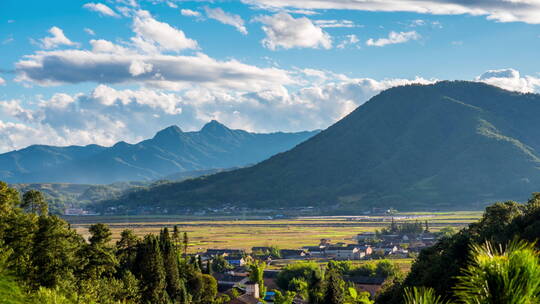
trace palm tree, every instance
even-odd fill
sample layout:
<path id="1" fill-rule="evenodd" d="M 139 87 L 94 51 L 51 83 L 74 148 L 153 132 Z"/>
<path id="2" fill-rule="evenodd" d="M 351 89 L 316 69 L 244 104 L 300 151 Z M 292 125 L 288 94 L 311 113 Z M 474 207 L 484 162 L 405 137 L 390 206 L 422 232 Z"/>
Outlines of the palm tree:
<path id="1" fill-rule="evenodd" d="M 406 288 L 404 298 L 406 304 L 451 304 L 443 300 L 440 296 L 435 293 L 434 289 L 430 288 L 420 287 L 415 287 L 411 288 Z"/>
<path id="2" fill-rule="evenodd" d="M 476 245 L 472 247 L 472 259 L 470 264 L 462 271 L 463 275 L 458 277 L 458 283 L 455 289 L 455 294 L 462 304 L 527 304 L 540 303 L 540 261 L 539 256 L 533 245 L 522 241 L 512 241 L 506 248 L 488 243 L 481 246 Z"/>

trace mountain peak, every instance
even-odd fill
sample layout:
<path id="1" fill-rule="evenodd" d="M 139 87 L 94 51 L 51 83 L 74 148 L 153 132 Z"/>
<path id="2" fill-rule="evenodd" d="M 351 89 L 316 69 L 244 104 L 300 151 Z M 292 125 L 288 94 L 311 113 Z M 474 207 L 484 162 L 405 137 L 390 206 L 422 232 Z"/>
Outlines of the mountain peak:
<path id="1" fill-rule="evenodd" d="M 168 137 L 177 135 L 183 133 L 183 132 L 178 126 L 174 125 L 172 125 L 160 131 L 158 131 L 154 137 L 155 138 Z"/>
<path id="2" fill-rule="evenodd" d="M 216 120 L 211 120 L 210 122 L 206 123 L 203 127 L 200 132 L 205 133 L 221 133 L 226 131 L 230 131 L 230 129 Z"/>

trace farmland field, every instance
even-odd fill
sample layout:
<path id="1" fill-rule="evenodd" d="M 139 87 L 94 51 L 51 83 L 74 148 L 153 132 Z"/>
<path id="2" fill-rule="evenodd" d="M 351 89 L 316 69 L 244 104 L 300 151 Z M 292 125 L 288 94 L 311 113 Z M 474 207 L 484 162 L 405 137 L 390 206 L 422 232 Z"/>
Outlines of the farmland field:
<path id="1" fill-rule="evenodd" d="M 311 245 L 318 245 L 320 239 L 325 238 L 331 239 L 333 243 L 341 242 L 353 244 L 356 234 L 367 231 L 372 231 L 388 226 L 391 220 L 390 216 L 340 216 L 300 217 L 288 219 L 258 219 L 254 217 L 248 217 L 241 220 L 228 216 L 211 217 L 161 216 L 87 216 L 83 217 L 65 217 L 82 236 L 88 237 L 88 228 L 91 224 L 101 222 L 109 225 L 113 233 L 113 241 L 118 240 L 121 230 L 132 229 L 139 236 L 151 233 L 158 233 L 160 229 L 177 225 L 182 232 L 187 232 L 190 240 L 190 252 L 197 252 L 203 251 L 208 248 L 234 248 L 249 249 L 254 246 L 267 246 L 274 245 L 284 249 L 293 249 Z M 451 226 L 458 229 L 476 220 L 481 216 L 483 212 L 469 211 L 460 212 L 430 213 L 402 213 L 394 215 L 394 220 L 398 222 L 409 221 L 428 221 L 431 231 L 437 231 L 442 228 Z"/>

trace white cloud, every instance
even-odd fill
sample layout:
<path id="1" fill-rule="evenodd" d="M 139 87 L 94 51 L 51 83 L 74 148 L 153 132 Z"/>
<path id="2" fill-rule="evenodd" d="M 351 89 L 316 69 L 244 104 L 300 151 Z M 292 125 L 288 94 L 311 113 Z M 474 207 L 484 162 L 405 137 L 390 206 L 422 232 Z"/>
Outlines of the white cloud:
<path id="1" fill-rule="evenodd" d="M 342 49 L 350 45 L 355 45 L 358 47 L 359 40 L 357 36 L 353 34 L 351 34 L 346 36 L 346 39 L 342 40 L 337 46 L 337 48 Z"/>
<path id="2" fill-rule="evenodd" d="M 105 84 L 134 83 L 149 87 L 165 88 L 172 90 L 180 90 L 196 86 L 211 88 L 225 88 L 246 91 L 256 91 L 262 88 L 273 88 L 297 82 L 288 71 L 276 68 L 263 68 L 242 63 L 236 60 L 219 61 L 199 52 L 194 55 L 182 55 L 166 53 L 165 51 L 179 51 L 186 48 L 195 48 L 198 42 L 185 37 L 183 32 L 165 23 L 157 21 L 147 11 L 138 11 L 134 17 L 133 28 L 135 35 L 130 41 L 118 44 L 102 39 L 89 40 L 92 48 L 88 50 L 78 50 L 74 49 L 53 51 L 41 51 L 25 56 L 15 64 L 16 81 L 29 85 L 34 84 L 45 86 L 72 83 L 92 82 Z"/>
<path id="3" fill-rule="evenodd" d="M 92 29 L 88 28 L 84 28 L 84 31 L 88 34 L 92 36 L 96 35 L 95 34 L 95 33 Z"/>
<path id="4" fill-rule="evenodd" d="M 6 83 L 6 82 L 1 76 L 0 78 L 0 86 L 4 86 Z"/>
<path id="5" fill-rule="evenodd" d="M 475 80 L 483 82 L 500 87 L 507 90 L 516 91 L 525 93 L 540 92 L 540 78 L 535 77 L 531 76 L 526 76 L 522 77 L 518 71 L 514 69 L 499 69 L 497 70 L 490 70 L 477 77 Z"/>
<path id="6" fill-rule="evenodd" d="M 295 18 L 285 12 L 281 12 L 271 16 L 261 16 L 254 19 L 264 24 L 262 28 L 266 35 L 262 41 L 262 45 L 272 50 L 280 48 L 286 49 L 295 48 L 319 48 L 330 49 L 332 46 L 332 40 L 329 34 L 325 32 L 306 17 Z"/>
<path id="7" fill-rule="evenodd" d="M 473 0 L 469 1 L 457 0 L 402 0 L 398 1 L 394 0 L 242 0 L 242 2 L 260 7 L 266 9 L 274 10 L 278 8 L 285 9 L 299 9 L 316 10 L 341 9 L 371 11 L 394 12 L 411 12 L 427 14 L 444 15 L 467 14 L 478 16 L 485 16 L 489 19 L 501 22 L 523 22 L 535 24 L 540 24 L 540 2 L 536 0 Z"/>
<path id="8" fill-rule="evenodd" d="M 405 43 L 411 40 L 418 40 L 422 36 L 415 31 L 403 32 L 398 33 L 393 31 L 389 33 L 388 38 L 383 38 L 375 39 L 371 38 L 366 41 L 366 45 L 370 46 L 374 46 L 381 47 L 392 44 L 396 44 Z"/>
<path id="9" fill-rule="evenodd" d="M 173 124 L 179 124 L 183 130 L 195 130 L 211 119 L 216 119 L 231 127 L 259 132 L 286 131 L 297 131 L 309 129 L 325 128 L 349 113 L 381 90 L 401 84 L 418 83 L 430 83 L 430 81 L 419 78 L 411 80 L 397 79 L 378 81 L 367 78 L 354 79 L 324 71 L 314 70 L 305 70 L 305 75 L 321 79 L 316 83 L 306 80 L 304 88 L 292 90 L 281 86 L 261 89 L 257 91 L 247 93 L 234 90 L 221 89 L 193 88 L 177 93 L 170 93 L 152 89 L 120 90 L 104 85 L 99 85 L 88 94 L 55 94 L 51 98 L 37 101 L 37 106 L 25 106 L 20 100 L 0 101 L 0 112 L 17 121 L 10 124 L 0 122 L 0 132 L 5 131 L 0 138 L 0 151 L 24 147 L 29 144 L 76 144 L 83 145 L 93 143 L 110 145 L 122 140 L 134 142 L 151 137 L 157 130 Z"/>
<path id="10" fill-rule="evenodd" d="M 49 29 L 49 32 L 52 36 L 47 37 L 40 39 L 42 47 L 46 49 L 50 49 L 55 48 L 61 45 L 73 46 L 77 46 L 77 43 L 74 42 L 67 38 L 64 34 L 63 30 L 55 26 L 54 26 Z"/>
<path id="11" fill-rule="evenodd" d="M 151 86 L 172 89 L 182 89 L 187 86 L 198 85 L 209 87 L 220 87 L 251 91 L 267 87 L 271 87 L 293 83 L 292 79 L 287 71 L 274 68 L 261 68 L 241 63 L 235 60 L 219 61 L 200 53 L 195 56 L 177 56 L 157 54 L 144 54 L 132 53 L 107 41 L 93 41 L 94 50 L 70 50 L 42 52 L 27 56 L 16 64 L 16 70 L 18 74 L 17 81 L 32 82 L 42 85 L 52 85 L 64 83 L 94 82 L 99 83 L 139 83 Z M 134 75 L 134 71 L 142 71 L 134 68 L 133 62 L 145 63 L 145 71 L 153 71 Z"/>
<path id="12" fill-rule="evenodd" d="M 91 11 L 97 12 L 102 15 L 106 16 L 115 17 L 121 17 L 109 7 L 108 6 L 101 3 L 87 3 L 83 5 L 83 7 Z"/>
<path id="13" fill-rule="evenodd" d="M 167 51 L 175 51 L 177 52 L 186 49 L 198 49 L 197 41 L 186 37 L 183 31 L 175 28 L 166 23 L 158 21 L 152 17 L 149 11 L 139 10 L 133 20 L 133 31 L 137 35 L 131 39 L 139 48 L 148 52 Z"/>
<path id="14" fill-rule="evenodd" d="M 314 20 L 315 24 L 322 28 L 349 28 L 358 27 L 353 21 L 347 20 Z"/>
<path id="15" fill-rule="evenodd" d="M 131 75 L 135 76 L 139 76 L 139 75 L 151 72 L 153 68 L 153 64 L 145 63 L 141 61 L 134 61 L 130 64 L 129 69 L 129 71 Z"/>
<path id="16" fill-rule="evenodd" d="M 241 34 L 247 35 L 248 32 L 244 24 L 244 20 L 238 15 L 228 13 L 224 11 L 220 8 L 214 8 L 204 7 L 205 11 L 208 18 L 214 19 L 224 24 L 234 26 Z"/>
<path id="17" fill-rule="evenodd" d="M 181 9 L 181 15 L 185 16 L 194 17 L 200 17 L 201 15 L 201 13 L 200 12 L 189 9 Z"/>

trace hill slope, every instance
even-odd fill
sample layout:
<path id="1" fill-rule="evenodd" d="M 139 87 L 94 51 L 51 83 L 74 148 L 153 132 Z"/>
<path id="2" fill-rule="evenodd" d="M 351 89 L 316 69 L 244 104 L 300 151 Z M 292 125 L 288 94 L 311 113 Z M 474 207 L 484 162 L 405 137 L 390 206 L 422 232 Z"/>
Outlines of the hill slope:
<path id="1" fill-rule="evenodd" d="M 313 205 L 338 207 L 343 209 L 374 206 L 391 206 L 402 209 L 479 207 L 485 202 L 502 199 L 521 199 L 540 188 L 540 137 L 537 132 L 540 128 L 540 95 L 514 93 L 481 83 L 465 82 L 440 82 L 433 85 L 415 85 L 392 88 L 379 94 L 334 125 L 291 150 L 277 155 L 254 166 L 179 183 L 162 185 L 149 190 L 134 192 L 120 200 L 110 201 L 108 205 L 128 204 L 135 205 L 157 204 L 171 208 L 186 205 L 228 203 L 253 206 L 298 206 Z"/>
<path id="2" fill-rule="evenodd" d="M 153 138 L 134 144 L 120 142 L 108 148 L 98 146 L 68 147 L 34 146 L 0 155 L 0 179 L 12 183 L 71 183 L 102 184 L 120 181 L 149 180 L 157 179 L 180 172 L 237 167 L 259 162 L 275 154 L 289 149 L 317 133 L 317 131 L 310 132 L 261 134 L 229 129 L 215 120 L 206 124 L 199 132 L 184 132 L 174 125 L 158 132 Z"/>

